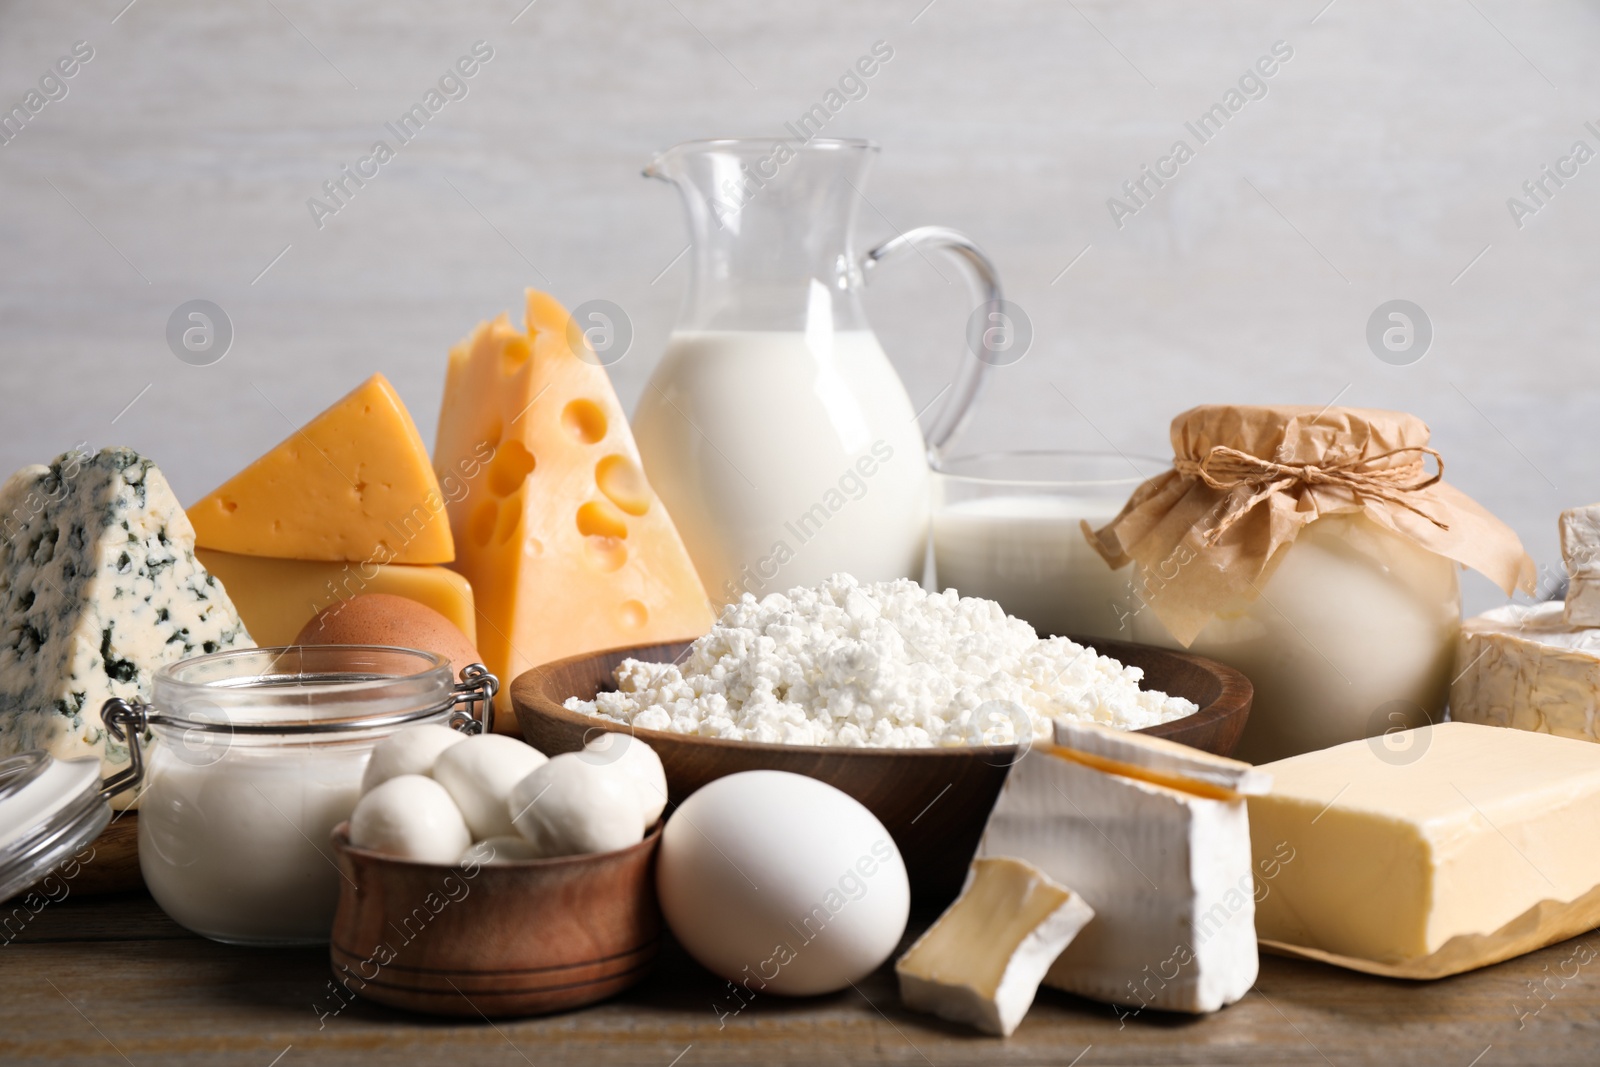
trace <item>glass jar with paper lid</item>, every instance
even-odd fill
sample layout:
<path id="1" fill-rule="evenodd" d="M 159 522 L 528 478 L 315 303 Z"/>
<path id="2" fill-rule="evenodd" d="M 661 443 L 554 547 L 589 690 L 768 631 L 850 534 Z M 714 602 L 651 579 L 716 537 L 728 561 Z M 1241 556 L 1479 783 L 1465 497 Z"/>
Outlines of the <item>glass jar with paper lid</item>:
<path id="1" fill-rule="evenodd" d="M 1419 418 L 1399 412 L 1328 407 L 1204 405 L 1182 413 L 1172 422 L 1173 468 L 1139 486 L 1114 520 L 1089 536 L 1113 568 L 1132 564 L 1133 604 L 1127 623 L 1133 639 L 1192 651 L 1234 666 L 1254 683 L 1256 699 L 1236 756 L 1261 763 L 1442 719 L 1461 614 L 1457 566 L 1476 568 L 1508 592 L 1533 587 L 1534 567 L 1513 531 L 1443 479 L 1443 459 L 1428 445 L 1429 429 Z"/>

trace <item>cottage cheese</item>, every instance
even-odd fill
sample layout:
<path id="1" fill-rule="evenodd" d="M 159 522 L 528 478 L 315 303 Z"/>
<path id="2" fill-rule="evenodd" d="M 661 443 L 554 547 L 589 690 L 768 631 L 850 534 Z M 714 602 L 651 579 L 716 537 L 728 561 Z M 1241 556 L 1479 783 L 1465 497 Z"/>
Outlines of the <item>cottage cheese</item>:
<path id="1" fill-rule="evenodd" d="M 1029 623 L 1008 616 L 996 602 L 946 592 L 931 595 L 909 580 L 862 585 L 849 575 L 836 575 L 814 588 L 799 588 L 759 600 L 749 594 L 724 609 L 714 629 L 694 643 L 680 665 L 626 660 L 615 671 L 618 691 L 599 693 L 594 701 L 569 699 L 566 708 L 642 728 L 706 737 L 803 745 L 906 747 L 1013 744 L 1025 738 L 1049 740 L 1051 719 L 1059 716 L 1137 730 L 1198 711 L 1191 701 L 1139 689 L 1142 672 L 1063 638 L 1040 639 Z"/>

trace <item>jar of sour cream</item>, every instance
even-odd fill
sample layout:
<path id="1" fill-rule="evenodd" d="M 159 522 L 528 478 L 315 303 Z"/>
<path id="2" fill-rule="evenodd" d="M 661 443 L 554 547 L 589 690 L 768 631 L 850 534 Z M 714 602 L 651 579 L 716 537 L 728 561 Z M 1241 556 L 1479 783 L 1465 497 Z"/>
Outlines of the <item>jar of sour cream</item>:
<path id="1" fill-rule="evenodd" d="M 108 701 L 101 714 L 114 737 L 129 742 L 132 763 L 123 788 L 141 784 L 138 839 L 141 874 L 154 899 L 178 924 L 217 941 L 258 945 L 327 943 L 338 896 L 340 874 L 330 846 L 331 832 L 354 811 L 367 761 L 376 743 L 403 727 L 427 722 L 473 731 L 483 730 L 497 682 L 480 664 L 466 667 L 457 683 L 444 656 L 394 647 L 330 645 L 248 649 L 214 653 L 167 665 L 154 674 L 151 704 Z"/>

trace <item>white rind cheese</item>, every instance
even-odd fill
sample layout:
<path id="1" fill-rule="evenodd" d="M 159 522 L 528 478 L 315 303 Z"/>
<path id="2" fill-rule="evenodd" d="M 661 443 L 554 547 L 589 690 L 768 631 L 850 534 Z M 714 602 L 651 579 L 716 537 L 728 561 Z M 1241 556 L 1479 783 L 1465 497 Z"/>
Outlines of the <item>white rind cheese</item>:
<path id="1" fill-rule="evenodd" d="M 1007 857 L 975 859 L 960 896 L 896 963 L 902 1000 L 908 1006 L 1000 1036 L 1011 1035 L 1026 1013 L 1049 967 L 1075 935 L 1093 918 L 1094 911 L 1078 896 L 1025 861 Z"/>
<path id="2" fill-rule="evenodd" d="M 115 697 L 149 700 L 153 671 L 163 664 L 202 653 L 253 645 L 223 587 L 195 560 L 193 530 L 161 472 L 150 461 L 125 448 L 108 448 L 96 454 L 66 453 L 48 466 L 24 467 L 0 487 L 0 757 L 38 748 L 64 759 L 92 755 L 100 757 L 108 774 L 127 765 L 127 746 L 108 741 L 100 716 L 103 701 Z"/>
<path id="3" fill-rule="evenodd" d="M 977 855 L 1021 857 L 1081 895 L 1096 914 L 1053 963 L 1044 982 L 1055 988 L 1120 1005 L 1195 1013 L 1214 1011 L 1243 997 L 1258 972 L 1250 841 L 1244 793 L 1265 790 L 1271 779 L 1243 764 L 1187 750 L 1177 753 L 1149 738 L 1090 725 L 1057 721 L 1057 747 L 1034 748 L 1012 768 L 980 842 Z M 1219 787 L 1217 778 L 1234 780 L 1237 789 Z M 1073 751 L 1074 740 L 1093 752 Z M 1206 780 L 1196 776 L 1204 763 Z"/>
<path id="4" fill-rule="evenodd" d="M 1565 604 L 1565 621 L 1572 626 L 1600 626 L 1600 504 L 1562 511 L 1559 522 L 1562 553 L 1570 578 Z"/>
<path id="5" fill-rule="evenodd" d="M 1467 620 L 1462 627 L 1450 700 L 1452 720 L 1512 728 L 1595 741 L 1600 735 L 1600 630 L 1568 625 L 1559 601 L 1528 606 L 1507 605 Z"/>

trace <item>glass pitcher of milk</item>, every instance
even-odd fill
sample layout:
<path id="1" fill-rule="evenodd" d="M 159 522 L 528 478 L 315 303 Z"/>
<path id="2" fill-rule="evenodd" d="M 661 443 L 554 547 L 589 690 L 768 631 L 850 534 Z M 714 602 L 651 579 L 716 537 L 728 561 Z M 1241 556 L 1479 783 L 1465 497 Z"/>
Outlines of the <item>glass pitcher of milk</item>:
<path id="1" fill-rule="evenodd" d="M 868 141 L 739 139 L 687 142 L 662 152 L 643 173 L 676 183 L 687 211 L 692 239 L 690 286 L 667 348 L 637 407 L 632 425 L 647 475 L 671 513 L 713 602 L 727 603 L 748 592 L 759 597 L 846 571 L 867 582 L 922 575 L 929 512 L 929 461 L 965 422 L 993 359 L 980 358 L 990 337 L 964 354 L 924 443 L 917 412 L 869 325 L 858 296 L 866 276 L 878 262 L 908 252 L 943 251 L 964 266 L 976 292 L 973 307 L 1002 308 L 996 273 L 986 256 L 965 236 L 936 226 L 911 230 L 858 257 L 851 238 L 866 173 L 879 148 Z"/>

